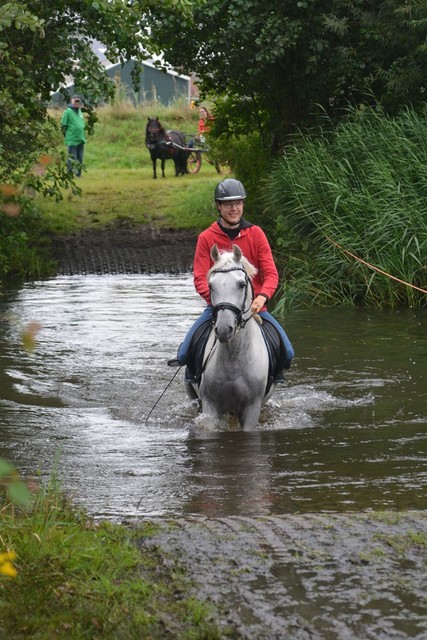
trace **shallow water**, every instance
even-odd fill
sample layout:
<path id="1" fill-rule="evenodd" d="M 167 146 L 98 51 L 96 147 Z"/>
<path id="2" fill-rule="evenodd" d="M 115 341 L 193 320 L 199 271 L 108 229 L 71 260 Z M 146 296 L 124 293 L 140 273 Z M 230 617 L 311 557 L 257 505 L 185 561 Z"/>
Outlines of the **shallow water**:
<path id="1" fill-rule="evenodd" d="M 38 473 L 46 479 L 55 467 L 64 487 L 95 516 L 119 519 L 155 515 L 268 515 L 303 512 L 398 509 L 425 509 L 427 479 L 426 446 L 427 409 L 425 375 L 427 368 L 427 312 L 330 309 L 294 310 L 286 316 L 286 327 L 297 354 L 284 386 L 280 387 L 263 410 L 258 428 L 252 434 L 230 429 L 229 424 L 214 432 L 187 397 L 182 384 L 183 369 L 177 374 L 165 364 L 204 305 L 194 292 L 191 275 L 163 275 L 65 276 L 25 286 L 0 298 L 0 456 L 12 460 L 25 475 Z M 32 320 L 41 323 L 34 352 L 28 353 L 22 349 L 21 331 Z"/>

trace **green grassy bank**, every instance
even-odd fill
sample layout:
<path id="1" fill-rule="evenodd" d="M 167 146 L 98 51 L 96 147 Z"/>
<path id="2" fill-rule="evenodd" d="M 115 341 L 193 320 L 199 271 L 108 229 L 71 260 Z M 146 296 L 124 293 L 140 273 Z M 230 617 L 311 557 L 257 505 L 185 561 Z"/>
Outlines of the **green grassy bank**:
<path id="1" fill-rule="evenodd" d="M 160 161 L 157 162 L 157 180 L 153 179 L 152 161 L 145 145 L 145 129 L 148 117 L 159 117 L 164 127 L 177 129 L 193 136 L 197 130 L 198 111 L 183 105 L 167 108 L 157 105 L 135 108 L 131 103 L 121 102 L 115 105 L 98 110 L 99 119 L 93 135 L 89 136 L 85 148 L 85 171 L 76 182 L 81 191 L 81 195 L 74 195 L 71 190 L 64 192 L 64 200 L 58 203 L 38 196 L 34 202 L 41 213 L 43 227 L 58 234 L 89 227 L 99 227 L 118 219 L 126 219 L 136 224 L 154 224 L 160 226 L 201 229 L 212 220 L 214 187 L 220 178 L 214 167 L 204 158 L 199 173 L 175 177 L 173 160 L 166 160 L 165 178 L 161 178 Z M 54 116 L 59 119 L 60 113 Z"/>
<path id="2" fill-rule="evenodd" d="M 53 483 L 46 488 L 36 488 L 27 506 L 18 506 L 8 500 L 3 486 L 0 490 L 0 638 L 17 640 L 27 638 L 34 640 L 80 640 L 84 638 L 92 640 L 215 640 L 225 637 L 226 631 L 219 632 L 214 623 L 208 606 L 188 595 L 188 582 L 177 566 L 174 558 L 171 562 L 144 543 L 154 530 L 149 524 L 134 528 L 116 525 L 108 522 L 95 523 L 84 513 L 73 508 Z"/>
<path id="3" fill-rule="evenodd" d="M 118 99 L 115 104 L 99 109 L 97 123 L 85 146 L 84 170 L 81 178 L 75 180 L 75 188 L 60 188 L 61 201 L 35 193 L 21 185 L 0 185 L 0 285 L 4 282 L 38 279 L 52 275 L 56 271 L 49 252 L 51 237 L 92 228 L 100 228 L 114 221 L 126 220 L 130 224 L 147 224 L 163 227 L 200 230 L 212 222 L 214 187 L 221 178 L 204 153 L 200 173 L 176 177 L 172 160 L 166 160 L 166 177 L 162 179 L 159 160 L 157 164 L 158 178 L 154 181 L 151 159 L 145 144 L 145 129 L 148 117 L 159 117 L 165 128 L 174 128 L 193 136 L 197 132 L 198 111 L 178 102 L 175 106 L 165 107 L 158 103 L 135 107 L 130 101 Z M 51 114 L 57 123 L 53 153 L 41 159 L 65 167 L 65 146 L 59 126 L 62 109 Z M 39 164 L 34 170 L 43 172 L 45 168 Z"/>

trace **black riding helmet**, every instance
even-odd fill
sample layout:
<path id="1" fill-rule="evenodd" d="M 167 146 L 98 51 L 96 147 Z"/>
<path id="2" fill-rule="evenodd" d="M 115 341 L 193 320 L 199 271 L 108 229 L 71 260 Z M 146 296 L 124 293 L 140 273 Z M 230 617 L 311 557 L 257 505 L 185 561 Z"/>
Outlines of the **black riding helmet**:
<path id="1" fill-rule="evenodd" d="M 235 179 L 228 178 L 219 183 L 215 189 L 214 197 L 216 201 L 222 202 L 236 200 L 246 200 L 246 192 L 244 187 L 242 183 Z"/>

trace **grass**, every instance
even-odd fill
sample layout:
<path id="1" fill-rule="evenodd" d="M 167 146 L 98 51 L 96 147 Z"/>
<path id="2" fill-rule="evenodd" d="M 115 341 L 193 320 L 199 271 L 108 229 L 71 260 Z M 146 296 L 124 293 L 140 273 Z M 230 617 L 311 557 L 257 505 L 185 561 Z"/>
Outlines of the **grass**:
<path id="1" fill-rule="evenodd" d="M 34 640 L 75 639 L 165 640 L 169 638 L 187 640 L 214 640 L 223 637 L 212 622 L 208 606 L 188 595 L 188 583 L 174 563 L 165 563 L 156 550 L 150 549 L 144 542 L 154 530 L 149 524 L 133 529 L 107 522 L 93 523 L 84 512 L 75 510 L 61 493 L 54 481 L 47 487 L 37 489 L 28 507 L 18 507 L 0 498 L 1 513 L 0 551 L 6 550 L 17 554 L 14 563 L 17 572 L 15 577 L 0 574 L 0 638 L 30 638 Z"/>
<path id="2" fill-rule="evenodd" d="M 72 232 L 84 228 L 102 226 L 118 219 L 126 219 L 137 224 L 150 224 L 200 230 L 212 222 L 214 188 L 221 178 L 212 165 L 204 159 L 199 173 L 175 178 L 173 160 L 166 161 L 166 177 L 153 179 L 152 165 L 149 153 L 145 145 L 145 128 L 148 116 L 159 116 L 165 128 L 175 128 L 193 135 L 197 129 L 198 112 L 182 104 L 166 108 L 159 104 L 136 107 L 131 103 L 125 100 L 98 110 L 99 121 L 85 146 L 85 162 L 86 170 L 77 182 L 82 191 L 81 195 L 75 195 L 70 191 L 63 191 L 63 200 L 58 203 L 38 195 L 34 201 L 42 216 L 42 223 L 46 230 L 59 234 Z M 59 120 L 61 113 L 52 114 Z"/>

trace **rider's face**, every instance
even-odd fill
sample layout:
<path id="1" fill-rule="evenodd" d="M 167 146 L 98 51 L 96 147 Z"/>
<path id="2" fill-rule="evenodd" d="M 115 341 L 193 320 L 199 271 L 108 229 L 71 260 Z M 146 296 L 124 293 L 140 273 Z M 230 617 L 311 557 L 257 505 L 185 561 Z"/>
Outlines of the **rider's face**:
<path id="1" fill-rule="evenodd" d="M 231 226 L 237 225 L 240 221 L 243 214 L 244 202 L 243 200 L 231 200 L 233 201 L 218 202 L 218 208 L 221 216 L 223 220 L 227 224 Z"/>

